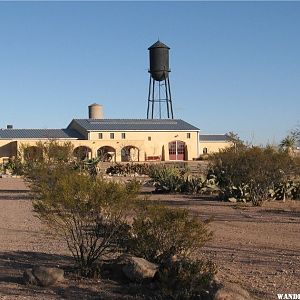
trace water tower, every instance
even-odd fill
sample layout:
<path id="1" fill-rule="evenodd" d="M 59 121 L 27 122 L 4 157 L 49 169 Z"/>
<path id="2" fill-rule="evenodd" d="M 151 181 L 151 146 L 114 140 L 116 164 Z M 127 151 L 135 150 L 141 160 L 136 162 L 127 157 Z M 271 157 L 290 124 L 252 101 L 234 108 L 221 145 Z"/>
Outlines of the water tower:
<path id="1" fill-rule="evenodd" d="M 173 112 L 171 96 L 171 92 L 169 78 L 169 52 L 170 48 L 158 40 L 158 41 L 148 48 L 149 52 L 150 64 L 150 68 L 148 72 L 150 73 L 150 77 L 148 99 L 147 115 L 147 119 L 153 119 L 156 111 L 160 119 L 162 118 L 163 108 L 164 107 L 166 108 L 167 118 L 173 119 Z"/>

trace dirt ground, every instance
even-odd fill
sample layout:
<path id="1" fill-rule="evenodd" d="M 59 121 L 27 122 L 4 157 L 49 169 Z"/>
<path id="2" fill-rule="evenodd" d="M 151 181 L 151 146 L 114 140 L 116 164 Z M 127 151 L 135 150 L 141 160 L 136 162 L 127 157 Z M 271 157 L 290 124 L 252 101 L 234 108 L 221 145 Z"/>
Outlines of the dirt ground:
<path id="1" fill-rule="evenodd" d="M 159 195 L 153 194 L 150 198 L 154 200 L 158 200 L 172 206 L 188 208 L 195 215 L 203 219 L 214 218 L 210 225 L 214 233 L 214 239 L 198 254 L 209 258 L 217 263 L 219 271 L 218 278 L 224 281 L 237 283 L 246 289 L 257 299 L 277 299 L 276 293 L 300 293 L 300 202 L 269 202 L 262 207 L 255 207 L 217 201 L 210 197 L 198 197 L 179 195 Z M 133 290 L 139 289 L 136 285 L 121 285 L 113 281 L 103 280 L 78 280 L 68 273 L 68 267 L 73 263 L 65 246 L 62 241 L 49 237 L 40 222 L 34 215 L 28 190 L 22 180 L 17 178 L 0 178 L 0 299 L 10 300 L 21 299 L 147 299 L 136 296 L 130 296 Z M 22 282 L 23 270 L 37 264 L 63 267 L 66 271 L 66 281 L 53 288 L 26 287 Z"/>

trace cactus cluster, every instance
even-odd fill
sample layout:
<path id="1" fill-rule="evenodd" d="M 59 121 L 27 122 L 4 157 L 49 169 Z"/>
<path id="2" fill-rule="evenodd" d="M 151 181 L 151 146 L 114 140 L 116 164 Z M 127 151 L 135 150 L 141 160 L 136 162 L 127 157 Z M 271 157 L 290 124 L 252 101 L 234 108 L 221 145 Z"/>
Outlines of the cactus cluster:
<path id="1" fill-rule="evenodd" d="M 269 189 L 269 194 L 272 199 L 277 200 L 281 200 L 285 201 L 287 199 L 299 199 L 300 197 L 300 180 L 294 180 L 290 179 L 277 185 L 272 189 Z"/>
<path id="2" fill-rule="evenodd" d="M 219 191 L 219 189 L 214 175 L 205 176 L 201 174 L 194 175 L 190 174 L 189 170 L 185 168 L 181 169 L 175 166 L 158 165 L 151 167 L 149 175 L 153 181 L 157 192 L 166 192 L 173 193 L 175 192 L 191 194 L 211 194 Z"/>

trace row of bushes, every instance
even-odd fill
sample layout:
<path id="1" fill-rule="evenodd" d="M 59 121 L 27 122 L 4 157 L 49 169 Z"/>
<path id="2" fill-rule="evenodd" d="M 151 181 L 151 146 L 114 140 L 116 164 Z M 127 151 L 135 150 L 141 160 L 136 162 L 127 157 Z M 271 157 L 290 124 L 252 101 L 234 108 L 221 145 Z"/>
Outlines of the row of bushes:
<path id="1" fill-rule="evenodd" d="M 144 175 L 148 175 L 152 166 L 151 164 L 140 164 L 134 163 L 136 164 L 128 163 L 126 164 L 116 164 L 107 168 L 106 173 L 107 174 L 111 175 L 115 175 L 124 176 L 133 174 Z"/>
<path id="2" fill-rule="evenodd" d="M 157 165 L 150 168 L 149 176 L 153 179 L 157 191 L 164 192 L 193 193 L 217 193 L 222 200 L 239 201 L 245 202 L 250 201 L 255 205 L 261 205 L 265 200 L 272 199 L 300 199 L 300 161 L 299 157 L 292 156 L 286 151 L 282 151 L 271 148 L 249 147 L 240 144 L 239 147 L 230 147 L 210 156 L 210 162 L 206 176 L 200 175 L 191 175 L 187 172 L 174 166 L 161 165 Z"/>
<path id="3" fill-rule="evenodd" d="M 149 175 L 153 173 L 158 167 L 158 169 L 162 166 L 179 169 L 178 170 L 182 173 L 187 173 L 188 171 L 188 167 L 186 163 L 173 165 L 174 164 L 169 164 L 161 163 L 157 164 L 149 163 L 130 163 L 122 164 L 118 163 L 116 164 L 111 166 L 107 168 L 106 173 L 106 174 L 113 175 L 125 176 L 133 174 L 138 175 Z"/>
<path id="4" fill-rule="evenodd" d="M 73 150 L 73 145 L 69 142 L 60 143 L 55 140 L 51 140 L 44 142 L 37 142 L 35 146 L 31 147 L 27 145 L 23 145 L 18 151 L 17 156 L 9 159 L 6 163 L 0 165 L 0 172 L 6 173 L 10 173 L 14 175 L 23 175 L 25 176 L 38 166 L 52 166 L 61 164 L 65 166 L 67 165 L 71 169 L 77 170 L 88 173 L 93 176 L 98 175 L 98 165 L 100 161 L 100 158 L 90 159 L 85 159 L 83 160 L 77 157 L 74 157 Z"/>
<path id="5" fill-rule="evenodd" d="M 225 200 L 250 201 L 255 205 L 261 205 L 265 200 L 272 199 L 299 199 L 300 189 L 299 191 L 300 171 L 300 162 L 299 158 L 291 155 L 286 151 L 277 150 L 270 147 L 265 148 L 259 147 L 250 147 L 242 146 L 238 148 L 233 147 L 221 151 L 211 156 L 211 163 L 208 175 L 214 175 L 217 181 L 218 186 L 220 189 L 220 197 Z"/>

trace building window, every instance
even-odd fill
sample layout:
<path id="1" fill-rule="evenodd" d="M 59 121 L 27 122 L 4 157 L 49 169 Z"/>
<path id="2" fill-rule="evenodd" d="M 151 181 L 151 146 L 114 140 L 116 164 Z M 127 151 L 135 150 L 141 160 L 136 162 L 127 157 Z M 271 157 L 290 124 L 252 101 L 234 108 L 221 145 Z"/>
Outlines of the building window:
<path id="1" fill-rule="evenodd" d="M 126 137 L 125 133 L 121 133 L 121 138 L 123 139 L 127 138 Z"/>
<path id="2" fill-rule="evenodd" d="M 151 136 L 148 136 L 148 141 L 151 141 Z"/>
<path id="3" fill-rule="evenodd" d="M 206 148 L 207 147 L 203 148 L 203 154 L 207 154 L 208 153 L 208 149 Z"/>
<path id="4" fill-rule="evenodd" d="M 114 133 L 110 133 L 110 139 L 114 139 Z"/>
<path id="5" fill-rule="evenodd" d="M 187 139 L 190 139 L 191 138 L 191 134 L 189 133 L 187 133 Z"/>
<path id="6" fill-rule="evenodd" d="M 98 136 L 99 139 L 103 139 L 103 133 L 99 133 Z"/>

